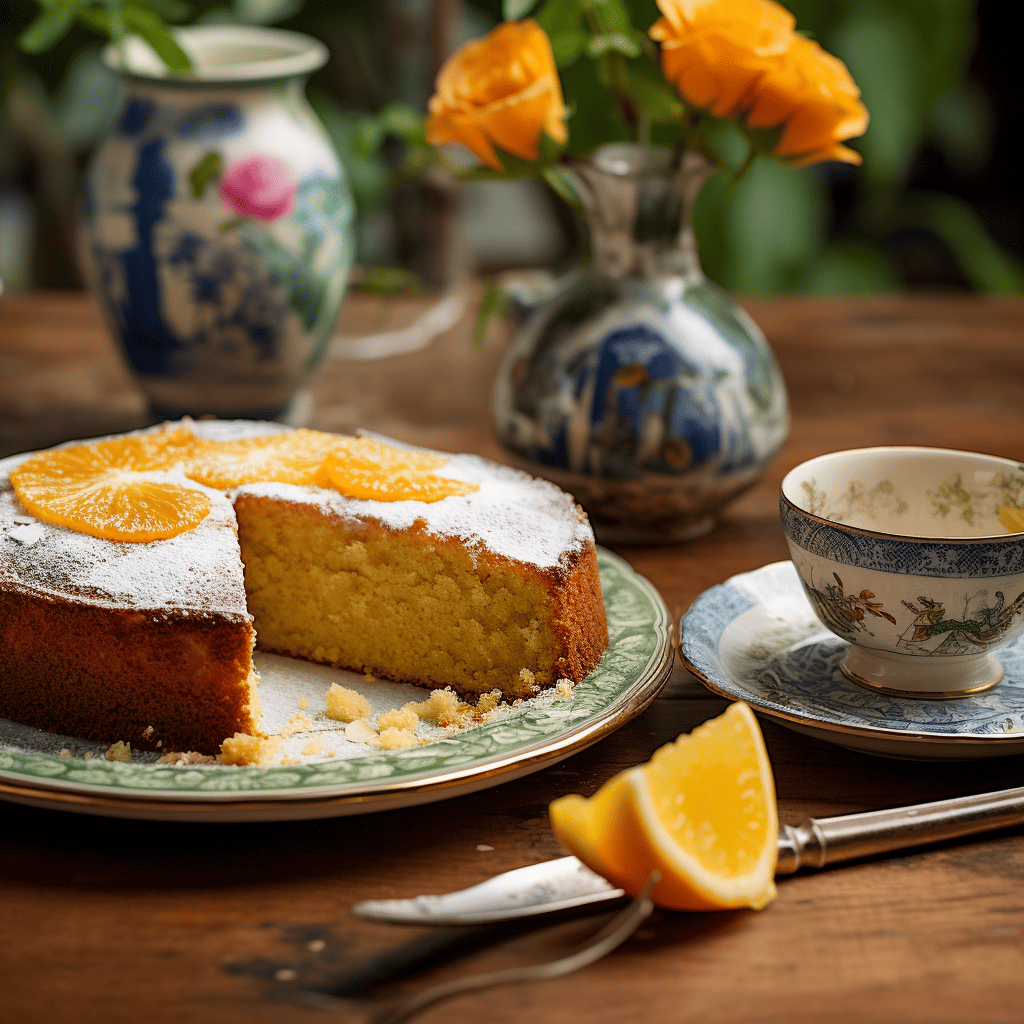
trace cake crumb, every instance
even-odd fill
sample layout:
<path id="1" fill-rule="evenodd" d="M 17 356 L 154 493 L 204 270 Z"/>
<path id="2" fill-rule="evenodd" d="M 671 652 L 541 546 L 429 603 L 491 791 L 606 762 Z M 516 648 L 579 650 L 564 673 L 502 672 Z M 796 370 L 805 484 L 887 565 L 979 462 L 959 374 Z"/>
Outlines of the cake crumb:
<path id="1" fill-rule="evenodd" d="M 357 691 L 346 688 L 334 682 L 326 695 L 327 704 L 326 717 L 339 721 L 349 723 L 370 717 L 371 709 L 368 699 Z"/>
<path id="2" fill-rule="evenodd" d="M 415 734 L 407 730 L 391 727 L 383 730 L 378 737 L 379 745 L 382 749 L 390 750 L 402 749 L 418 745 L 419 741 Z"/>
<path id="3" fill-rule="evenodd" d="M 266 765 L 278 752 L 281 742 L 281 736 L 273 736 L 265 739 L 248 734 L 236 732 L 233 736 L 225 739 L 221 745 L 220 762 L 230 765 Z"/>
<path id="4" fill-rule="evenodd" d="M 201 764 L 211 764 L 217 761 L 216 756 L 204 754 L 194 751 L 183 752 L 177 751 L 164 753 L 157 761 L 158 764 L 170 764 L 178 766 L 183 766 Z"/>
<path id="5" fill-rule="evenodd" d="M 283 739 L 289 737 L 297 732 L 307 732 L 312 728 L 313 722 L 306 716 L 300 713 L 297 713 L 290 716 L 288 721 L 281 731 L 280 735 Z"/>
<path id="6" fill-rule="evenodd" d="M 91 751 L 86 751 L 83 755 L 83 759 L 87 760 L 92 758 L 93 756 L 93 752 Z"/>
<path id="7" fill-rule="evenodd" d="M 282 757 L 280 764 L 285 767 L 292 766 L 296 766 L 302 763 L 299 759 L 286 755 Z"/>
<path id="8" fill-rule="evenodd" d="M 345 737 L 349 742 L 367 743 L 372 739 L 377 739 L 377 732 L 366 720 L 362 718 L 348 724 L 345 730 Z"/>
<path id="9" fill-rule="evenodd" d="M 305 756 L 311 756 L 322 752 L 323 742 L 323 737 L 319 735 L 315 735 L 303 748 L 301 753 Z"/>
<path id="10" fill-rule="evenodd" d="M 59 757 L 66 758 L 71 757 L 71 753 L 70 749 L 66 748 L 62 748 L 59 753 Z"/>
<path id="11" fill-rule="evenodd" d="M 442 726 L 464 726 L 470 724 L 472 708 L 462 703 L 455 692 L 450 688 L 434 689 L 429 698 L 421 703 L 411 705 L 420 719 Z"/>
<path id="12" fill-rule="evenodd" d="M 130 744 L 122 741 L 117 741 L 108 748 L 104 755 L 108 761 L 117 761 L 127 763 L 131 763 L 131 751 Z"/>
<path id="13" fill-rule="evenodd" d="M 394 709 L 383 713 L 379 716 L 377 725 L 380 732 L 391 727 L 407 731 L 415 734 L 418 729 L 420 720 L 415 709 L 415 703 L 411 702 L 398 709 Z"/>
<path id="14" fill-rule="evenodd" d="M 374 675 L 370 669 L 364 669 L 364 677 L 368 683 L 372 683 L 377 681 L 377 677 Z"/>
<path id="15" fill-rule="evenodd" d="M 477 714 L 486 714 L 492 711 L 501 703 L 502 693 L 500 689 L 496 689 L 486 693 L 482 694 L 477 702 L 476 709 Z"/>
<path id="16" fill-rule="evenodd" d="M 298 706 L 301 711 L 309 707 L 309 701 L 305 698 L 301 698 L 298 702 Z"/>
<path id="17" fill-rule="evenodd" d="M 556 683 L 555 689 L 558 695 L 563 698 L 567 698 L 570 697 L 575 685 L 572 680 L 565 678 L 561 678 Z"/>
<path id="18" fill-rule="evenodd" d="M 143 738 L 147 740 L 151 739 L 155 731 L 154 726 L 150 725 L 145 728 L 141 734 Z"/>
<path id="19" fill-rule="evenodd" d="M 519 677 L 523 685 L 527 692 L 533 692 L 537 689 L 535 676 L 532 671 L 524 667 L 519 671 Z"/>

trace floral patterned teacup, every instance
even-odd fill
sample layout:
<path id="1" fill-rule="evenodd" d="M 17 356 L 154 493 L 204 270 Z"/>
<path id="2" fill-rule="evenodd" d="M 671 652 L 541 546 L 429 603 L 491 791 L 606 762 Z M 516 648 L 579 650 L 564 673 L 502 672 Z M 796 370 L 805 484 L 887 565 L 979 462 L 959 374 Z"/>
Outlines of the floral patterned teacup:
<path id="1" fill-rule="evenodd" d="M 783 480 L 780 505 L 782 521 L 794 564 L 814 611 L 827 628 L 851 644 L 839 667 L 851 680 L 889 694 L 937 698 L 965 696 L 996 686 L 1004 672 L 995 651 L 1024 632 L 1024 465 L 997 457 L 950 450 L 906 447 L 853 450 L 824 455 L 794 468 Z"/>
<path id="2" fill-rule="evenodd" d="M 345 176 L 327 136 L 303 96 L 304 77 L 324 63 L 328 52 L 319 42 L 296 33 L 253 27 L 202 26 L 176 31 L 180 43 L 193 60 L 194 71 L 174 77 L 135 39 L 123 50 L 109 47 L 105 57 L 126 79 L 126 101 L 115 127 L 94 157 L 83 188 L 84 248 L 100 306 L 154 412 L 170 417 L 186 414 L 274 418 L 286 415 L 295 394 L 320 359 L 333 333 L 353 254 L 349 232 L 354 207 Z"/>

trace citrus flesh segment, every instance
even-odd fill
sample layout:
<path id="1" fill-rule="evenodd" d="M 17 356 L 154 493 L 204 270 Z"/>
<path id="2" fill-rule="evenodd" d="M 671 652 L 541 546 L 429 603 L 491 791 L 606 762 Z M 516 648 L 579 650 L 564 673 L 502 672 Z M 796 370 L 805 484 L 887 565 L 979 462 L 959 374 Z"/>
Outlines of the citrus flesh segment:
<path id="1" fill-rule="evenodd" d="M 660 906 L 682 910 L 706 910 L 742 907 L 762 908 L 774 897 L 778 839 L 778 821 L 772 770 L 757 721 L 749 707 L 742 702 L 731 705 L 726 712 L 656 751 L 649 762 L 615 775 L 589 799 L 575 794 L 553 801 L 548 810 L 553 830 L 566 847 L 590 868 L 635 897 L 655 869 L 662 875 L 652 897 Z"/>
<path id="2" fill-rule="evenodd" d="M 251 483 L 268 482 L 308 485 L 313 483 L 318 469 L 326 458 L 343 439 L 331 434 L 305 429 L 230 441 L 209 442 L 195 452 L 185 471 L 189 477 L 211 488 L 225 490 Z"/>
<path id="3" fill-rule="evenodd" d="M 405 450 L 382 444 L 369 438 L 345 438 L 326 459 L 317 474 L 315 481 L 319 486 L 335 490 L 349 497 L 388 502 L 410 500 L 431 503 L 452 496 L 464 495 L 478 490 L 479 485 L 437 476 L 434 472 L 446 464 L 447 459 L 432 453 Z"/>
<path id="4" fill-rule="evenodd" d="M 123 438 L 38 453 L 10 472 L 11 483 L 24 508 L 39 519 L 108 540 L 139 542 L 167 539 L 193 528 L 207 516 L 213 504 L 205 493 L 187 484 L 167 480 L 152 464 L 179 460 L 179 453 L 170 450 L 177 442 L 171 438 L 162 450 L 142 438 Z"/>

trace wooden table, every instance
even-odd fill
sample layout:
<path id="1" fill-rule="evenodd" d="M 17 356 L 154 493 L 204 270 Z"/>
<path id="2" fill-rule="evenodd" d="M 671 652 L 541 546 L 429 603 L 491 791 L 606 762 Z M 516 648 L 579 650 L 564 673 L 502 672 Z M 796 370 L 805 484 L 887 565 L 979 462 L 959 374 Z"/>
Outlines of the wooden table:
<path id="1" fill-rule="evenodd" d="M 186 825 L 110 820 L 0 804 L 0 1022 L 43 1024 L 127 1021 L 142 1024 L 304 1024 L 331 1016 L 269 1001 L 276 976 L 318 984 L 422 933 L 415 929 L 358 922 L 347 911 L 359 899 L 447 891 L 563 852 L 547 825 L 546 804 L 564 792 L 592 793 L 603 780 L 724 708 L 678 665 L 664 692 L 645 713 L 609 738 L 539 774 L 449 802 L 381 814 L 278 825 Z M 423 1022 L 779 1022 L 817 1021 L 1018 1022 L 1024 1019 L 1024 834 L 1017 828 L 960 845 L 951 844 L 782 880 L 777 899 L 762 913 L 679 914 L 659 911 L 627 944 L 595 966 L 561 980 L 491 990 L 433 1007 Z M 732 574 L 788 557 L 776 511 L 778 484 L 788 468 L 820 452 L 863 445 L 904 443 L 956 447 L 1024 458 L 1024 302 L 951 297 L 781 299 L 747 304 L 774 346 L 789 386 L 793 411 L 792 436 L 765 479 L 730 507 L 713 533 L 698 542 L 670 547 L 617 549 L 660 590 L 676 620 L 698 594 Z M 0 449 L 6 452 L 138 423 L 144 412 L 88 300 L 69 293 L 0 299 Z M 412 441 L 501 458 L 486 421 L 489 386 L 503 342 L 495 335 L 482 353 L 471 348 L 466 322 L 424 351 L 375 363 L 329 363 L 315 383 L 313 426 L 344 431 L 360 424 Z M 848 752 L 764 722 L 783 820 L 842 813 L 1024 785 L 1024 757 L 949 764 L 891 760 Z M 595 928 L 594 918 L 558 925 L 405 981 L 408 992 L 445 977 L 556 957 Z M 381 311 L 363 298 L 346 308 L 350 331 L 375 320 Z"/>

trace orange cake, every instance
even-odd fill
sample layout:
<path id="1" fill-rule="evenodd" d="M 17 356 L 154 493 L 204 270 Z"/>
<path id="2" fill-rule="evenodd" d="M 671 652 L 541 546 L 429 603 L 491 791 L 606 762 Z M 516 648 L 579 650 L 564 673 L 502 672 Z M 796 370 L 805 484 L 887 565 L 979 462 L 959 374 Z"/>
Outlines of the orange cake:
<path id="1" fill-rule="evenodd" d="M 413 453 L 370 443 L 372 458 L 352 457 L 353 440 L 307 431 L 284 435 L 275 424 L 187 422 L 143 435 L 148 443 L 168 438 L 149 476 L 184 485 L 208 511 L 176 536 L 139 542 L 95 536 L 56 522 L 28 487 L 28 454 L 0 461 L 0 717 L 80 738 L 213 753 L 235 732 L 259 734 L 259 710 L 251 658 L 252 646 L 433 688 L 449 686 L 470 698 L 498 689 L 508 698 L 527 696 L 564 678 L 579 682 L 596 666 L 608 642 L 592 530 L 571 497 L 548 483 L 476 457 Z M 24 500 L 37 514 L 28 511 L 11 484 L 12 472 Z M 177 443 L 181 437 L 197 439 L 195 450 Z"/>

